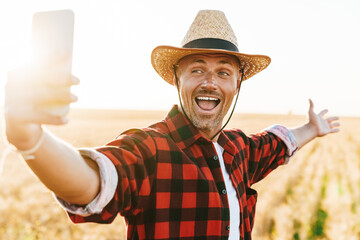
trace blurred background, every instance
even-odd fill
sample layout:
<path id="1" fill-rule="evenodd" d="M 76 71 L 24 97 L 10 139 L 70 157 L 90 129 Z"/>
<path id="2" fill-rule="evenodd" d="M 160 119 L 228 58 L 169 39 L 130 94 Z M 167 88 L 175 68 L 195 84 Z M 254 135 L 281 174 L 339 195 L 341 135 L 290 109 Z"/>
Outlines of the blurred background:
<path id="1" fill-rule="evenodd" d="M 173 87 L 163 81 L 152 68 L 150 60 L 151 51 L 158 45 L 166 45 L 179 46 L 189 27 L 199 10 L 204 9 L 216 9 L 224 11 L 237 36 L 240 52 L 251 54 L 263 54 L 272 57 L 272 62 L 268 68 L 244 84 L 237 108 L 237 112 L 260 113 L 287 113 L 304 114 L 308 107 L 307 99 L 312 98 L 319 109 L 329 108 L 331 113 L 339 115 L 360 116 L 360 109 L 356 107 L 360 100 L 360 74 L 358 70 L 360 49 L 359 13 L 360 2 L 356 0 L 293 0 L 215 1 L 211 0 L 185 1 L 175 4 L 166 0 L 139 1 L 93 0 L 86 1 L 58 0 L 31 0 L 0 1 L 0 87 L 4 86 L 7 70 L 21 66 L 28 60 L 31 53 L 31 22 L 34 12 L 63 9 L 72 9 L 75 14 L 73 72 L 82 81 L 80 86 L 74 88 L 74 92 L 79 96 L 79 101 L 73 107 L 80 108 L 153 109 L 167 110 L 178 100 Z"/>
<path id="2" fill-rule="evenodd" d="M 341 133 L 315 140 L 300 151 L 287 166 L 280 168 L 254 187 L 259 193 L 253 239 L 355 239 L 360 239 L 360 93 L 360 74 L 358 70 L 360 63 L 360 2 L 356 0 L 286 0 L 220 1 L 206 0 L 176 2 L 162 0 L 144 1 L 90 0 L 86 1 L 74 0 L 10 0 L 0 2 L 0 106 L 4 103 L 4 89 L 7 71 L 25 65 L 31 59 L 31 23 L 34 12 L 64 9 L 71 9 L 75 14 L 73 65 L 73 74 L 80 78 L 81 84 L 72 89 L 80 100 L 72 106 L 69 125 L 48 128 L 58 136 L 77 147 L 102 145 L 128 128 L 146 126 L 163 118 L 172 105 L 178 101 L 175 89 L 160 78 L 151 67 L 150 56 L 152 49 L 159 45 L 180 46 L 181 40 L 200 9 L 216 9 L 224 11 L 238 38 L 240 52 L 251 54 L 263 54 L 272 57 L 272 62 L 268 68 L 243 84 L 235 114 L 228 127 L 239 127 L 248 134 L 256 132 L 274 123 L 284 124 L 291 127 L 304 123 L 309 97 L 314 100 L 316 111 L 327 107 L 332 115 L 340 115 L 342 127 Z M 73 225 L 48 191 L 28 169 L 23 161 L 11 151 L 7 156 L 0 177 L 0 239 L 8 240 L 57 239 L 125 239 L 125 229 L 121 216 L 111 225 L 84 224 Z M 0 156 L 8 146 L 4 137 L 3 122 L 0 122 Z"/>

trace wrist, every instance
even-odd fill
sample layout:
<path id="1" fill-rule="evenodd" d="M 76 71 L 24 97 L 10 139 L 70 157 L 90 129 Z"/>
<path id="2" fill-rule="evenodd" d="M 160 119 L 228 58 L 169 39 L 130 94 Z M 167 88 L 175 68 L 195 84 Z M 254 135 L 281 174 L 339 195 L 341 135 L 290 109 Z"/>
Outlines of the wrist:
<path id="1" fill-rule="evenodd" d="M 30 148 L 28 148 L 24 150 L 17 149 L 17 152 L 26 160 L 30 160 L 35 159 L 35 154 L 38 149 L 39 149 L 43 142 L 45 137 L 45 132 L 41 127 L 41 133 L 40 137 L 34 145 Z"/>
<path id="2" fill-rule="evenodd" d="M 317 129 L 310 121 L 304 125 L 304 127 L 306 130 L 309 140 L 309 141 L 317 137 L 318 136 L 317 132 Z"/>
<path id="3" fill-rule="evenodd" d="M 305 144 L 317 137 L 317 130 L 315 126 L 310 122 L 309 122 L 296 128 L 291 129 L 291 131 L 293 134 L 295 138 L 298 145 L 298 149 L 302 148 Z"/>
<path id="4" fill-rule="evenodd" d="M 43 132 L 42 128 L 40 124 L 25 124 L 14 126 L 10 126 L 13 124 L 7 124 L 6 127 L 6 133 L 8 142 L 21 151 L 30 149 L 34 147 L 41 137 Z"/>

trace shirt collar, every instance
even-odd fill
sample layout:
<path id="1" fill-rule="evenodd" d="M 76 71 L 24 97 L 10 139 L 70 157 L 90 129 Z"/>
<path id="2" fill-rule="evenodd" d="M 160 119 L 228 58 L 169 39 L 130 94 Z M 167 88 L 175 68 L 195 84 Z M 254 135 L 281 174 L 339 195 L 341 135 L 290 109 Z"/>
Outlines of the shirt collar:
<path id="1" fill-rule="evenodd" d="M 174 105 L 164 120 L 169 130 L 169 133 L 171 137 L 176 143 L 179 147 L 180 149 L 184 149 L 190 146 L 196 141 L 200 139 L 207 141 L 201 134 L 184 115 L 184 114 L 179 111 L 177 105 Z"/>
<path id="2" fill-rule="evenodd" d="M 225 151 L 232 155 L 238 154 L 239 150 L 234 144 L 231 139 L 226 133 L 232 131 L 227 130 L 223 130 L 220 134 L 218 140 L 218 144 L 223 147 Z"/>
<path id="3" fill-rule="evenodd" d="M 183 113 L 180 112 L 177 105 L 174 105 L 168 114 L 165 118 L 164 121 L 167 126 L 170 135 L 172 139 L 173 139 L 180 149 L 184 149 L 190 146 L 197 141 L 201 141 L 204 143 L 212 143 L 209 139 L 204 138 L 196 127 L 194 127 L 192 123 L 185 117 Z M 224 148 L 225 152 L 226 151 L 232 155 L 236 154 L 238 151 L 233 143 L 229 139 L 226 135 L 224 131 L 219 132 L 218 144 Z"/>

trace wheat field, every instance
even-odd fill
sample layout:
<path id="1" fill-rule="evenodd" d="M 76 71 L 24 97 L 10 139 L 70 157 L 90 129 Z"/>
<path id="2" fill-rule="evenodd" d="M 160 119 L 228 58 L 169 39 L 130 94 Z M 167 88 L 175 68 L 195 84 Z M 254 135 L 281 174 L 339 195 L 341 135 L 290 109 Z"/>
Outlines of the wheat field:
<path id="1" fill-rule="evenodd" d="M 338 239 L 350 240 L 360 239 L 360 118 L 342 117 L 341 122 L 341 133 L 317 139 L 307 145 L 296 154 L 288 165 L 279 168 L 262 181 L 253 187 L 259 192 L 253 235 L 254 239 L 268 240 L 273 239 L 295 240 L 302 239 Z M 7 157 L 0 179 L 0 239 L 5 240 L 81 239 L 86 240 L 115 240 L 125 239 L 126 232 L 123 220 L 119 215 L 112 224 L 104 225 L 90 223 L 74 225 L 68 219 L 66 214 L 57 204 L 52 195 L 37 179 L 29 170 L 23 161 L 14 153 L 10 153 Z M 77 109 L 71 111 L 69 124 L 61 127 L 48 127 L 53 133 L 77 147 L 91 147 L 101 145 L 112 139 L 128 128 L 147 126 L 163 118 L 167 112 L 156 111 L 84 110 Z M 259 131 L 268 126 L 277 123 L 292 127 L 302 124 L 305 120 L 305 116 L 287 115 L 235 114 L 228 127 L 238 127 L 248 134 Z M 5 151 L 5 142 L 1 139 L 0 146 L 0 153 Z"/>

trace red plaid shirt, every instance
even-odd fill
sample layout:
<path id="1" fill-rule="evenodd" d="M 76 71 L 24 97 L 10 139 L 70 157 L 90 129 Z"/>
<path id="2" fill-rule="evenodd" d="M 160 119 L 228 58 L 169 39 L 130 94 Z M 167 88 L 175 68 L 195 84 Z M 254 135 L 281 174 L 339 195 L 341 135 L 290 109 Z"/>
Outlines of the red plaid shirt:
<path id="1" fill-rule="evenodd" d="M 212 142 L 202 136 L 178 110 L 176 105 L 164 120 L 144 129 L 133 129 L 125 132 L 119 137 L 105 146 L 97 149 L 111 160 L 115 166 L 119 177 L 118 185 L 114 196 L 101 213 L 85 217 L 69 213 L 71 220 L 78 223 L 87 222 L 110 223 L 120 213 L 125 219 L 127 226 L 127 239 L 228 239 L 229 231 L 229 207 L 223 178 L 217 154 Z M 257 192 L 250 186 L 263 178 L 273 170 L 285 162 L 286 152 L 286 146 L 280 138 L 269 132 L 263 132 L 249 137 L 239 130 L 225 130 L 219 135 L 218 144 L 224 148 L 223 159 L 237 193 L 240 207 L 240 231 L 241 239 L 251 239 L 251 231 L 253 227 Z"/>

